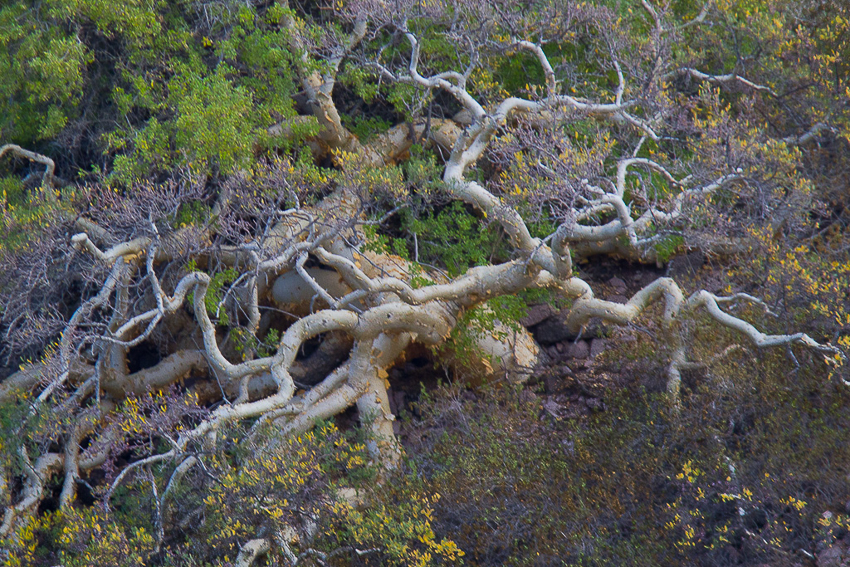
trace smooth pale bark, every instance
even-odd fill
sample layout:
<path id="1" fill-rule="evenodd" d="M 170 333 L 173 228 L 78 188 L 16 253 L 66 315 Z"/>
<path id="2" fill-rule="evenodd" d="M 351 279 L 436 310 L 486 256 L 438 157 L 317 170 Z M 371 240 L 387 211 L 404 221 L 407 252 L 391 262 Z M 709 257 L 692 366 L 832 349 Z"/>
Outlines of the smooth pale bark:
<path id="1" fill-rule="evenodd" d="M 474 267 L 454 278 L 426 271 L 434 285 L 413 286 L 411 262 L 394 256 L 364 251 L 360 197 L 342 187 L 315 204 L 275 213 L 274 225 L 245 245 L 229 245 L 197 255 L 198 265 L 208 269 L 214 262 L 236 269 L 240 278 L 225 293 L 253 334 L 261 327 L 261 308 L 287 311 L 292 315 L 271 355 L 239 361 L 205 305 L 212 278 L 201 270 L 183 275 L 168 293 L 158 279 L 157 267 L 182 259 L 172 252 L 188 232 L 138 237 L 123 242 L 88 219 L 77 219 L 70 245 L 102 263 L 110 271 L 99 291 L 72 314 L 58 348 L 57 364 L 38 364 L 23 369 L 0 384 L 0 403 L 22 392 L 33 397 L 32 416 L 62 387 L 71 390 L 63 408 L 78 408 L 61 452 L 48 452 L 32 460 L 23 448 L 21 458 L 25 464 L 23 488 L 13 495 L 7 477 L 0 478 L 0 496 L 8 501 L 0 533 L 6 535 L 44 499 L 49 477 L 65 470 L 60 505 L 72 505 L 80 473 L 103 464 L 106 451 L 80 452 L 84 439 L 96 436 L 100 423 L 125 397 L 168 387 L 189 376 L 207 376 L 205 396 L 222 401 L 203 422 L 170 438 L 170 450 L 129 463 L 118 475 L 108 494 L 135 469 L 173 460 L 177 465 L 162 498 L 197 461 L 191 448 L 207 445 L 224 425 L 255 418 L 252 435 L 262 426 L 275 427 L 280 435 L 295 435 L 356 405 L 362 420 L 371 430 L 370 455 L 388 469 L 396 466 L 400 455 L 388 401 L 389 373 L 411 343 L 444 345 L 464 312 L 495 298 L 535 288 L 549 288 L 572 301 L 565 323 L 576 332 L 594 318 L 618 325 L 630 324 L 656 302 L 663 304 L 661 325 L 672 352 L 668 370 L 668 392 L 676 404 L 682 370 L 690 367 L 686 319 L 702 311 L 718 325 L 738 332 L 757 348 L 796 344 L 842 358 L 844 354 L 801 333 L 769 335 L 720 308 L 732 300 L 753 300 L 740 295 L 725 299 L 701 290 L 687 298 L 675 281 L 659 277 L 622 304 L 596 298 L 590 285 L 573 274 L 573 259 L 608 253 L 643 262 L 655 262 L 658 228 L 682 222 L 691 203 L 704 203 L 722 189 L 746 181 L 742 171 L 730 171 L 699 183 L 689 177 L 679 179 L 661 163 L 634 155 L 617 160 L 615 176 L 597 186 L 577 180 L 580 195 L 570 216 L 547 239 L 535 238 L 519 211 L 476 179 L 474 170 L 501 131 L 524 116 L 538 129 L 556 128 L 563 116 L 578 115 L 622 125 L 645 139 L 658 139 L 659 118 L 628 97 L 629 89 L 619 61 L 611 60 L 617 81 L 612 102 L 581 99 L 564 94 L 542 45 L 522 39 L 510 40 L 512 49 L 528 52 L 542 69 L 544 97 L 534 100 L 512 97 L 486 105 L 467 89 L 467 74 L 451 71 L 428 76 L 420 69 L 421 42 L 410 30 L 397 30 L 410 49 L 410 57 L 398 70 L 372 65 L 382 79 L 447 93 L 463 107 L 456 120 L 430 119 L 395 126 L 366 145 L 344 127 L 333 99 L 337 70 L 368 32 L 368 21 L 360 18 L 320 68 L 311 62 L 297 23 L 289 14 L 282 20 L 312 114 L 272 128 L 271 134 L 287 136 L 299 124 L 318 123 L 319 133 L 309 144 L 315 156 L 353 154 L 359 167 L 380 167 L 400 162 L 416 141 L 445 157 L 442 181 L 449 197 L 467 204 L 503 230 L 512 248 L 511 262 Z M 539 349 L 525 329 L 514 332 L 499 322 L 478 340 L 480 373 L 522 381 L 539 361 Z M 181 313 L 186 320 L 191 306 L 199 342 L 196 349 L 173 350 L 153 367 L 130 374 L 127 363 L 128 350 L 151 338 L 162 323 Z M 773 92 L 738 75 L 710 75 L 691 68 L 667 70 L 657 61 L 650 82 L 681 75 L 719 85 L 737 83 L 755 91 Z M 668 184 L 669 197 L 658 203 L 628 185 L 628 176 L 647 170 Z M 83 358 L 74 336 L 98 312 L 109 312 L 107 332 L 90 339 L 89 359 Z M 335 359 L 328 367 L 296 360 L 305 343 L 322 338 Z M 271 539 L 258 537 L 242 546 L 236 564 L 248 566 L 270 550 Z M 45 165 L 45 186 L 54 182 L 54 163 L 48 158 L 9 144 L 0 149 Z M 641 2 L 654 25 L 652 46 L 665 32 L 660 14 L 646 1 Z M 784 143 L 805 145 L 830 127 L 820 124 Z M 228 204 L 230 195 L 222 195 L 212 213 L 217 217 Z M 115 433 L 108 429 L 94 446 L 106 446 Z M 717 245 L 733 248 L 741 243 L 723 241 Z M 151 301 L 134 301 L 149 292 Z M 304 379 L 311 368 L 321 374 Z"/>
<path id="2" fill-rule="evenodd" d="M 7 144 L 0 147 L 0 158 L 7 154 L 11 154 L 44 165 L 45 169 L 42 179 L 44 186 L 48 189 L 47 193 L 50 200 L 55 201 L 56 198 L 53 192 L 53 186 L 57 180 L 54 175 L 55 171 L 55 162 L 50 158 L 46 156 L 23 148 L 14 144 Z"/>

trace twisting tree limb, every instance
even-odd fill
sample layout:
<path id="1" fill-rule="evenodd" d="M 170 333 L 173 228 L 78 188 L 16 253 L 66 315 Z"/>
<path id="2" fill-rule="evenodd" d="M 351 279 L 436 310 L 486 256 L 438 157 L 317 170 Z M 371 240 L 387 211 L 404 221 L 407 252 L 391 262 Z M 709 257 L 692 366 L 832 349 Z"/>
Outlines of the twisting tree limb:
<path id="1" fill-rule="evenodd" d="M 722 75 L 713 75 L 691 68 L 680 68 L 666 76 L 665 80 L 677 75 L 687 75 L 695 79 L 709 82 L 715 84 L 725 84 L 737 82 L 753 90 L 767 93 L 774 97 L 778 96 L 773 89 L 767 86 L 757 84 L 735 73 L 730 73 Z"/>
<path id="2" fill-rule="evenodd" d="M 543 48 L 550 39 L 514 26 L 499 41 L 468 39 L 472 53 L 458 59 L 456 71 L 432 65 L 425 38 L 410 14 L 359 14 L 347 23 L 350 34 L 329 35 L 322 66 L 315 62 L 303 23 L 288 10 L 281 23 L 286 41 L 296 56 L 295 72 L 321 130 L 312 147 L 317 158 L 332 154 L 340 174 L 317 188 L 280 171 L 265 196 L 271 204 L 250 208 L 261 199 L 247 175 L 227 182 L 203 227 L 170 228 L 175 211 L 110 224 L 110 216 L 73 219 L 66 234 L 68 257 L 97 266 L 70 312 L 54 358 L 21 370 L 0 384 L 0 402 L 8 402 L 22 391 L 31 401 L 29 418 L 52 404 L 72 424 L 48 442 L 52 450 L 33 456 L 22 446 L 23 486 L 18 490 L 8 475 L 0 476 L 0 498 L 8 502 L 0 532 L 5 537 L 47 497 L 52 476 L 64 473 L 59 506 L 74 505 L 77 483 L 108 458 L 105 447 L 129 438 L 104 424 L 128 398 L 166 389 L 189 379 L 211 410 L 187 428 L 157 434 L 166 448 L 123 465 L 106 491 L 107 503 L 119 484 L 155 466 L 170 467 L 164 488 L 152 481 L 159 531 L 166 503 L 194 467 L 204 467 L 204 453 L 224 426 L 250 423 L 249 440 L 263 427 L 274 428 L 279 436 L 296 435 L 354 406 L 371 433 L 368 449 L 373 460 L 390 469 L 400 461 L 388 393 L 390 372 L 414 344 L 444 347 L 464 315 L 495 298 L 546 287 L 570 301 L 565 323 L 575 333 L 595 318 L 618 325 L 630 324 L 660 302 L 662 334 L 671 352 L 667 369 L 669 398 L 677 404 L 682 372 L 698 363 L 690 361 L 690 322 L 700 312 L 716 324 L 747 337 L 755 348 L 796 345 L 841 358 L 845 353 L 804 333 L 769 334 L 723 309 L 734 300 L 758 301 L 744 293 L 723 297 L 702 290 L 687 296 L 674 279 L 660 278 L 642 288 L 623 304 L 597 298 L 589 282 L 576 275 L 574 261 L 605 252 L 641 262 L 659 261 L 656 243 L 684 229 L 695 206 L 711 204 L 761 182 L 746 166 L 706 151 L 711 167 L 694 161 L 683 165 L 645 148 L 676 144 L 676 124 L 663 81 L 680 76 L 716 84 L 736 84 L 773 95 L 773 90 L 735 74 L 713 75 L 671 63 L 664 39 L 676 29 L 658 7 L 641 0 L 651 28 L 646 50 L 652 59 L 636 63 L 612 35 L 605 40 L 603 67 L 616 77 L 595 100 L 565 93 L 570 75 Z M 472 267 L 453 277 L 419 263 L 419 240 L 414 235 L 414 261 L 371 251 L 366 232 L 388 219 L 368 220 L 365 213 L 379 200 L 393 201 L 382 210 L 411 208 L 419 188 L 406 185 L 390 196 L 370 194 L 363 179 L 390 171 L 419 140 L 426 149 L 440 148 L 437 190 L 442 201 L 460 201 L 507 238 L 507 251 L 498 262 Z M 359 58 L 380 82 L 412 87 L 430 100 L 438 90 L 463 108 L 463 121 L 419 116 L 362 142 L 345 127 L 333 94 L 343 62 L 371 49 L 370 26 L 391 37 L 394 48 Z M 474 339 L 485 361 L 497 361 L 484 375 L 521 381 L 540 359 L 538 347 L 524 328 L 507 338 L 502 321 L 495 321 L 488 337 Z M 473 71 L 493 49 L 502 55 L 525 51 L 542 74 L 540 85 L 513 93 L 483 93 L 473 82 Z M 241 547 L 236 564 L 249 566 L 278 545 L 292 564 L 320 554 L 296 554 L 280 533 L 260 533 Z M 582 121 L 623 135 L 626 152 L 594 154 L 603 138 L 582 146 L 563 131 Z M 493 157 L 503 145 L 515 161 L 527 157 L 514 200 L 499 184 L 511 166 Z M 45 165 L 44 185 L 52 185 L 55 166 L 50 159 L 9 144 L 0 149 Z M 131 350 L 150 345 L 158 355 L 148 367 L 130 369 Z M 553 223 L 547 236 L 534 231 L 527 208 L 538 206 Z M 785 139 L 785 144 L 806 144 L 830 128 L 818 123 L 803 135 Z M 333 355 L 331 363 L 313 364 L 303 353 L 320 342 L 315 356 Z M 488 22 L 477 31 L 447 24 L 452 34 L 487 33 Z M 705 21 L 708 4 L 686 27 Z M 427 275 L 432 285 L 418 286 L 418 274 Z M 270 129 L 285 136 L 286 124 Z"/>
<path id="3" fill-rule="evenodd" d="M 55 176 L 55 162 L 49 157 L 24 149 L 17 145 L 13 144 L 7 144 L 0 147 L 0 158 L 9 153 L 41 164 L 45 166 L 45 171 L 42 177 L 43 184 L 51 190 L 58 180 Z M 56 199 L 52 192 L 48 190 L 49 198 Z"/>

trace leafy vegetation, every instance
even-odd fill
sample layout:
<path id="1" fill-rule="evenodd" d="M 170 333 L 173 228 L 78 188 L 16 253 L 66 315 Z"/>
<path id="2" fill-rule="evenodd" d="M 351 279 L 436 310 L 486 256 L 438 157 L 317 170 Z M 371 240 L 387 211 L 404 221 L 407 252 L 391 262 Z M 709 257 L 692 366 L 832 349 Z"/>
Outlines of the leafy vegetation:
<path id="1" fill-rule="evenodd" d="M 825 464 L 849 462 L 842 436 L 848 418 L 846 392 L 842 387 L 823 386 L 823 376 L 805 371 L 787 372 L 781 353 L 767 361 L 736 360 L 742 367 L 726 374 L 723 369 L 685 395 L 683 411 L 673 413 L 664 395 L 646 392 L 647 374 L 618 391 L 596 391 L 604 410 L 583 418 L 558 419 L 544 409 L 545 392 L 529 396 L 508 388 L 486 388 L 469 397 L 456 384 L 420 401 L 422 419 L 411 424 L 411 474 L 425 479 L 425 487 L 442 495 L 435 509 L 435 526 L 452 536 L 473 564 L 656 565 L 696 565 L 781 563 L 798 545 L 821 551 L 841 540 L 847 530 L 845 468 Z M 609 357 L 608 364 L 641 349 L 638 344 Z M 745 385 L 733 377 L 741 372 L 754 377 Z M 725 384 L 719 397 L 716 384 Z"/>
<path id="2" fill-rule="evenodd" d="M 261 0 L 7 0 L 0 10 L 0 563 L 12 565 L 728 565 L 834 565 L 850 556 L 847 428 L 850 339 L 850 7 L 821 0 L 535 0 L 519 3 L 503 0 Z"/>

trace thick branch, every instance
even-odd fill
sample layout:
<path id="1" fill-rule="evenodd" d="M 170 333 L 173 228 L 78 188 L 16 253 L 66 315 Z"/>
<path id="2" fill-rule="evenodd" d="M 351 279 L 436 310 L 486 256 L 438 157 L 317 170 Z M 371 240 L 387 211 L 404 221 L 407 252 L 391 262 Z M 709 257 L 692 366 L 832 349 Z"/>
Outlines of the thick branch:
<path id="1" fill-rule="evenodd" d="M 45 166 L 45 170 L 42 179 L 45 186 L 51 189 L 56 181 L 54 174 L 55 170 L 55 162 L 49 157 L 24 149 L 17 145 L 11 144 L 7 144 L 0 147 L 0 158 L 9 153 L 41 164 Z M 49 192 L 49 198 L 56 200 L 52 192 Z"/>

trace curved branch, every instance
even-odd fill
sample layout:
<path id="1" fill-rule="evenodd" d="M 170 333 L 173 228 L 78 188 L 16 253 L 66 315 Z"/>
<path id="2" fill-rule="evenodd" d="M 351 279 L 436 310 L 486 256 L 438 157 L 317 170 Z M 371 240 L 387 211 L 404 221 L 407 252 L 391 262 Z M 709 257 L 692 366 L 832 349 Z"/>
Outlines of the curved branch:
<path id="1" fill-rule="evenodd" d="M 754 90 L 767 93 L 778 98 L 778 94 L 771 88 L 767 86 L 757 84 L 735 73 L 730 73 L 722 75 L 714 75 L 703 72 L 693 68 L 683 67 L 667 74 L 663 79 L 667 80 L 677 75 L 687 75 L 698 80 L 707 81 L 716 84 L 725 84 L 734 82 L 738 82 Z"/>
<path id="2" fill-rule="evenodd" d="M 785 144 L 793 146 L 802 146 L 814 140 L 823 132 L 835 134 L 837 130 L 827 124 L 821 122 L 814 125 L 807 131 L 797 136 L 791 136 L 783 138 L 782 140 Z"/>
<path id="3" fill-rule="evenodd" d="M 50 158 L 41 154 L 24 149 L 17 145 L 13 144 L 7 144 L 0 147 L 0 158 L 9 153 L 41 164 L 45 166 L 45 171 L 42 178 L 43 182 L 47 187 L 52 188 L 57 179 L 54 174 L 55 170 L 55 162 Z M 50 191 L 48 196 L 51 200 L 55 200 L 55 195 Z"/>
<path id="4" fill-rule="evenodd" d="M 202 351 L 184 351 L 174 352 L 152 367 L 143 369 L 131 374 L 119 376 L 113 376 L 101 383 L 102 388 L 116 400 L 132 395 L 140 395 L 150 391 L 164 388 L 184 378 L 194 371 L 202 370 L 208 368 L 207 359 Z"/>
<path id="5" fill-rule="evenodd" d="M 702 306 L 710 316 L 718 322 L 727 327 L 746 335 L 758 348 L 764 348 L 797 343 L 824 353 L 835 354 L 846 360 L 846 355 L 839 349 L 830 345 L 825 345 L 817 342 L 807 334 L 802 333 L 775 335 L 770 335 L 763 333 L 750 323 L 729 314 L 721 310 L 718 304 L 725 299 L 703 290 L 692 295 L 688 300 L 686 306 L 690 309 L 695 309 Z"/>
<path id="6" fill-rule="evenodd" d="M 308 54 L 294 18 L 287 13 L 283 18 L 282 25 L 289 33 L 290 45 L 296 53 L 300 53 L 296 66 L 302 85 L 313 107 L 313 113 L 322 128 L 320 137 L 329 147 L 356 153 L 362 148 L 356 136 L 343 126 L 339 113 L 333 101 L 332 94 L 339 66 L 348 54 L 365 36 L 367 24 L 366 19 L 360 19 L 356 22 L 352 35 L 348 38 L 347 45 L 328 59 L 329 69 L 323 76 L 318 70 L 311 69 Z"/>
<path id="7" fill-rule="evenodd" d="M 524 50 L 531 52 L 537 59 L 544 73 L 548 97 L 554 97 L 557 93 L 557 83 L 554 71 L 548 58 L 543 50 L 541 45 L 529 41 L 521 40 L 514 42 L 516 46 Z M 619 71 L 619 66 L 616 67 Z"/>
<path id="8" fill-rule="evenodd" d="M 45 481 L 62 466 L 63 459 L 62 455 L 55 453 L 48 453 L 40 457 L 33 466 L 31 463 L 25 449 L 21 449 L 21 455 L 26 465 L 23 498 L 17 505 L 11 505 L 6 508 L 2 525 L 0 525 L 0 537 L 5 537 L 9 535 L 17 520 L 21 516 L 27 516 L 33 513 L 42 499 L 45 487 Z"/>

